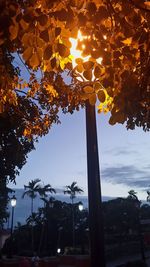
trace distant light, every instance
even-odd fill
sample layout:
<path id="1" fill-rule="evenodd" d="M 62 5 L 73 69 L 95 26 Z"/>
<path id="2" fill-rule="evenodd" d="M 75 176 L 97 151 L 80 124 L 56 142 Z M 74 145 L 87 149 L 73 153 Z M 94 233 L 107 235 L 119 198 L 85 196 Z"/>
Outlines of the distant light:
<path id="1" fill-rule="evenodd" d="M 81 212 L 83 209 L 83 204 L 79 204 L 79 205 L 78 207 Z"/>
<path id="2" fill-rule="evenodd" d="M 61 248 L 58 248 L 57 251 L 58 254 L 62 253 L 61 252 Z"/>
<path id="3" fill-rule="evenodd" d="M 16 205 L 16 197 L 14 196 L 12 197 L 10 202 L 12 207 L 15 207 Z"/>

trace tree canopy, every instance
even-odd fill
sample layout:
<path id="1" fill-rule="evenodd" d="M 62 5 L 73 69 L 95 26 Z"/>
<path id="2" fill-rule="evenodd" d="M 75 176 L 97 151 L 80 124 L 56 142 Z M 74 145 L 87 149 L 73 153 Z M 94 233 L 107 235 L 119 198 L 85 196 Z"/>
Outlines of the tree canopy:
<path id="1" fill-rule="evenodd" d="M 150 80 L 149 76 L 150 70 L 150 1 L 138 0 L 139 1 L 129 0 L 125 1 L 119 0 L 67 0 L 63 1 L 53 0 L 54 1 L 40 0 L 36 1 L 32 0 L 2 0 L 0 6 L 1 11 L 0 20 L 1 27 L 0 34 L 0 53 L 1 57 L 0 62 L 0 108 L 1 116 L 10 109 L 20 112 L 21 107 L 20 98 L 24 97 L 24 101 L 28 100 L 35 112 L 32 113 L 32 120 L 30 120 L 30 114 L 25 109 L 22 114 L 25 126 L 23 134 L 30 138 L 34 135 L 41 135 L 46 133 L 53 122 L 58 122 L 58 112 L 61 108 L 64 112 L 72 112 L 77 109 L 83 105 L 88 98 L 91 104 L 95 104 L 97 99 L 99 100 L 98 109 L 98 113 L 110 111 L 111 115 L 109 120 L 110 124 L 121 123 L 126 123 L 127 128 L 133 129 L 137 126 L 142 126 L 145 131 L 150 129 Z M 71 40 L 77 38 L 79 30 L 84 38 L 78 38 L 77 44 L 77 48 L 82 51 L 82 57 L 88 58 L 86 61 L 79 57 L 76 61 L 76 72 L 85 80 L 84 84 L 76 79 L 74 70 L 72 64 L 73 57 L 71 54 Z M 91 79 L 94 73 L 94 80 Z M 19 67 L 21 63 L 23 67 Z"/>

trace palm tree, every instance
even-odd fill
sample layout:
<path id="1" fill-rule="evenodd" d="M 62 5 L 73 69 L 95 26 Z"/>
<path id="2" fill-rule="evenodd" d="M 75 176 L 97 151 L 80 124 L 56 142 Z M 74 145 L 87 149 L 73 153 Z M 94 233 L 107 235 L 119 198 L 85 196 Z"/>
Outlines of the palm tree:
<path id="1" fill-rule="evenodd" d="M 39 193 L 41 188 L 40 182 L 42 181 L 39 179 L 34 179 L 36 180 L 31 180 L 28 185 L 24 185 L 24 189 L 25 191 L 22 196 L 23 199 L 25 196 L 26 195 L 30 197 L 31 199 L 31 214 L 33 214 L 33 204 L 34 200 L 37 196 L 37 193 Z"/>
<path id="2" fill-rule="evenodd" d="M 134 200 L 138 200 L 137 194 L 138 193 L 133 190 L 130 190 L 128 193 L 128 197 L 126 198 Z"/>
<path id="3" fill-rule="evenodd" d="M 66 194 L 70 195 L 70 197 L 72 204 L 72 232 L 73 236 L 72 237 L 73 243 L 73 247 L 74 249 L 75 241 L 75 226 L 74 211 L 74 200 L 76 196 L 76 194 L 79 194 L 83 192 L 83 190 L 77 186 L 77 182 L 73 181 L 71 185 L 66 186 L 66 190 L 64 190 L 64 194 Z"/>
<path id="4" fill-rule="evenodd" d="M 47 199 L 48 193 L 56 193 L 56 190 L 53 188 L 52 187 L 50 184 L 46 184 L 48 185 L 45 185 L 39 189 L 39 193 L 41 197 L 41 201 L 42 199 L 44 203 L 44 211 L 47 210 L 47 207 L 50 206 L 50 201 L 52 198 L 51 196 L 48 201 Z M 42 229 L 40 237 L 39 247 L 38 250 L 39 255 L 41 250 L 42 245 L 42 241 L 44 237 L 45 224 L 45 220 L 43 220 Z M 45 214 L 45 217 L 47 217 L 47 214 Z"/>
<path id="5" fill-rule="evenodd" d="M 50 193 L 56 193 L 56 191 L 50 184 L 46 184 L 48 185 L 43 185 L 45 186 L 41 187 L 40 186 L 39 193 L 42 198 L 40 199 L 44 200 L 42 199 L 47 198 L 49 192 Z"/>
<path id="6" fill-rule="evenodd" d="M 31 180 L 28 185 L 24 185 L 24 189 L 25 191 L 22 196 L 23 199 L 25 196 L 26 195 L 30 197 L 31 199 L 31 215 L 32 219 L 34 219 L 33 204 L 34 200 L 37 196 L 37 192 L 38 194 L 41 187 L 40 182 L 42 181 L 39 179 L 34 179 L 36 180 Z M 32 248 L 32 254 L 34 251 L 34 233 L 33 226 L 33 222 L 32 220 L 31 227 L 31 232 Z"/>
<path id="7" fill-rule="evenodd" d="M 77 186 L 77 182 L 72 182 L 72 184 L 67 186 L 66 185 L 66 190 L 64 190 L 64 194 L 66 194 L 70 195 L 70 198 L 72 202 L 73 205 L 74 203 L 74 199 L 76 196 L 76 194 L 80 193 L 79 194 L 83 192 L 83 190 Z"/>

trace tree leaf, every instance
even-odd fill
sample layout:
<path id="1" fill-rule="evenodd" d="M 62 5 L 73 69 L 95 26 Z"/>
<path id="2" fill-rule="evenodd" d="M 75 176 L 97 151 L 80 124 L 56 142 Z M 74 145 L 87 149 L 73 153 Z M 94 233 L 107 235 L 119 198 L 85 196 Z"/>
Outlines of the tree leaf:
<path id="1" fill-rule="evenodd" d="M 27 29 L 29 25 L 30 24 L 25 21 L 26 20 L 21 19 L 19 23 L 20 23 L 21 27 L 25 30 L 27 30 Z"/>
<path id="2" fill-rule="evenodd" d="M 84 78 L 90 81 L 92 78 L 92 70 L 87 70 L 83 72 L 83 76 L 86 77 Z"/>
<path id="3" fill-rule="evenodd" d="M 60 27 L 56 27 L 55 30 L 55 36 L 56 38 L 59 34 L 60 36 L 61 30 L 61 28 Z"/>
<path id="4" fill-rule="evenodd" d="M 27 62 L 32 55 L 33 54 L 33 50 L 32 47 L 28 47 L 28 49 L 27 47 L 23 53 L 23 55 L 22 55 L 24 60 Z"/>
<path id="5" fill-rule="evenodd" d="M 103 103 L 104 101 L 105 103 L 106 96 L 104 91 L 103 90 L 99 90 L 99 92 L 97 94 L 99 101 Z"/>
<path id="6" fill-rule="evenodd" d="M 39 22 L 41 26 L 45 26 L 47 23 L 48 19 L 47 15 L 43 14 L 41 15 L 36 19 L 39 21 Z"/>
<path id="7" fill-rule="evenodd" d="M 40 61 L 37 53 L 34 53 L 31 57 L 29 61 L 30 65 L 34 68 L 38 67 L 40 65 Z"/>
<path id="8" fill-rule="evenodd" d="M 84 69 L 82 64 L 80 64 L 76 66 L 76 70 L 80 73 L 82 73 Z"/>
<path id="9" fill-rule="evenodd" d="M 96 102 L 96 94 L 93 93 L 89 98 L 89 103 L 94 106 Z"/>
<path id="10" fill-rule="evenodd" d="M 92 86 L 85 86 L 83 89 L 85 93 L 93 93 L 94 91 L 94 90 Z"/>
<path id="11" fill-rule="evenodd" d="M 56 58 L 52 58 L 54 59 L 51 59 L 50 63 L 51 61 L 51 67 L 54 69 L 56 66 Z"/>
<path id="12" fill-rule="evenodd" d="M 94 76 L 97 78 L 99 78 L 101 74 L 101 70 L 97 65 L 94 70 Z"/>
<path id="13" fill-rule="evenodd" d="M 69 56 L 70 52 L 69 50 L 65 45 L 58 43 L 57 47 L 58 53 L 59 51 L 60 56 L 65 57 Z"/>
<path id="14" fill-rule="evenodd" d="M 132 41 L 132 37 L 128 38 L 121 42 L 124 43 L 125 45 L 129 45 L 127 46 L 131 45 Z"/>
<path id="15" fill-rule="evenodd" d="M 94 65 L 95 64 L 91 61 L 85 61 L 87 62 L 83 62 L 83 66 L 85 70 L 87 70 L 91 69 Z"/>
<path id="16" fill-rule="evenodd" d="M 96 91 L 100 89 L 101 89 L 101 84 L 99 82 L 95 82 L 97 83 L 94 83 L 94 90 Z"/>
<path id="17" fill-rule="evenodd" d="M 40 38 L 44 40 L 45 42 L 49 42 L 49 36 L 47 28 L 46 30 L 42 31 L 41 30 L 40 37 Z"/>
<path id="18" fill-rule="evenodd" d="M 17 38 L 18 33 L 19 29 L 18 23 L 15 23 L 15 25 L 11 25 L 9 28 L 10 35 L 10 39 L 11 41 Z"/>
<path id="19" fill-rule="evenodd" d="M 79 58 L 76 58 L 75 61 L 77 64 L 82 64 L 83 63 L 83 59 Z"/>
<path id="20" fill-rule="evenodd" d="M 43 54 L 44 60 L 49 60 L 51 57 L 53 53 L 52 48 L 51 44 L 50 46 L 49 44 L 44 51 L 44 56 Z"/>

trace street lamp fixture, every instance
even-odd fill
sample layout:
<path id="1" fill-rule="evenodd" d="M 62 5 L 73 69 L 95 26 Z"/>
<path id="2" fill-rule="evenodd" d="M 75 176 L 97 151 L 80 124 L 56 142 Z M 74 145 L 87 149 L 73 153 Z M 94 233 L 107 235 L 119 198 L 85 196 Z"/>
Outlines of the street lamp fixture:
<path id="1" fill-rule="evenodd" d="M 98 150 L 97 131 L 95 109 L 95 104 L 91 105 L 87 98 L 85 107 L 86 111 L 86 126 L 87 148 L 87 162 L 88 184 L 88 192 L 89 214 L 89 227 L 90 249 L 90 261 L 91 267 L 100 267 L 98 266 L 104 267 L 106 266 L 105 262 L 104 247 L 104 232 L 103 221 L 102 202 L 100 180 L 99 159 Z M 92 70 L 92 77 L 87 77 L 77 65 L 77 59 L 81 58 L 82 62 L 86 62 L 90 60 L 90 56 L 86 57 L 82 57 L 82 51 L 78 50 L 77 47 L 78 41 L 90 40 L 91 36 L 83 36 L 79 30 L 78 34 L 77 39 L 71 38 L 70 39 L 72 46 L 70 50 L 71 54 L 73 57 L 72 65 L 73 65 L 74 76 L 77 81 L 80 85 L 83 92 L 87 85 L 92 89 L 98 80 L 98 86 L 104 89 L 100 82 L 99 82 L 93 69 Z M 98 67 L 102 64 L 102 59 L 101 57 L 95 60 L 94 64 Z M 84 43 L 81 47 L 81 49 L 85 49 Z M 92 38 L 95 39 L 94 35 Z"/>
<path id="2" fill-rule="evenodd" d="M 15 209 L 17 199 L 16 199 L 15 195 L 11 198 L 10 203 L 12 208 L 12 212 L 11 223 L 11 235 L 12 237 L 13 230 L 14 216 L 14 207 Z"/>
<path id="3" fill-rule="evenodd" d="M 58 248 L 57 251 L 58 254 L 62 253 L 61 252 L 61 248 Z"/>
<path id="4" fill-rule="evenodd" d="M 79 203 L 78 207 L 79 211 L 83 211 L 83 204 L 81 203 Z"/>

